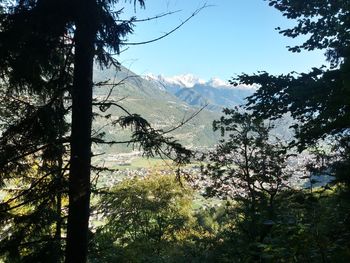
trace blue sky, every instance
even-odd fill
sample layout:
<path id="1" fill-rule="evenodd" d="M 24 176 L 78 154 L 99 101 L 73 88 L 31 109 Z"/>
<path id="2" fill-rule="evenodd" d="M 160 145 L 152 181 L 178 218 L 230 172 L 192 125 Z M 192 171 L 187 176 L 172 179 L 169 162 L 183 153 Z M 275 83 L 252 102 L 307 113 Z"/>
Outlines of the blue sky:
<path id="1" fill-rule="evenodd" d="M 297 54 L 289 52 L 285 46 L 301 43 L 302 39 L 289 39 L 277 33 L 275 27 L 287 28 L 292 26 L 295 22 L 284 18 L 278 11 L 271 7 L 263 0 L 146 0 L 146 10 L 138 9 L 135 14 L 131 5 L 130 10 L 126 9 L 124 15 L 135 15 L 139 18 L 145 18 L 169 11 L 182 10 L 176 14 L 148 22 L 137 23 L 133 34 L 128 37 L 128 42 L 136 42 L 145 41 L 157 37 L 174 28 L 194 11 L 205 3 L 210 6 L 204 9 L 181 28 L 169 36 L 157 42 L 138 46 L 131 46 L 117 58 L 121 63 L 135 72 L 142 75 L 149 73 L 160 74 L 168 76 L 190 73 L 204 79 L 216 77 L 226 80 L 237 74 L 244 73 L 253 73 L 259 70 L 265 70 L 274 74 L 287 73 L 294 70 L 299 72 L 308 71 L 311 67 L 326 64 L 322 51 L 304 52 Z"/>

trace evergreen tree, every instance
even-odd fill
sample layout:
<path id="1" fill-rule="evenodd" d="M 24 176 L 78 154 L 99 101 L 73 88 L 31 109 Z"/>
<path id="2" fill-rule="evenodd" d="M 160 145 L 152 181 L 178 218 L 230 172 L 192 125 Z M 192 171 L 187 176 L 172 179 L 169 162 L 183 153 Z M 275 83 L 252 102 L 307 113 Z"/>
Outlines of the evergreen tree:
<path id="1" fill-rule="evenodd" d="M 65 196 L 65 170 L 62 164 L 66 158 L 66 148 L 68 140 L 64 137 L 68 131 L 68 125 L 64 116 L 69 112 L 64 104 L 65 96 L 72 84 L 71 67 L 72 60 L 71 45 L 63 45 L 66 38 L 55 37 L 54 32 L 59 29 L 53 25 L 52 35 L 47 34 L 45 25 L 48 21 L 39 21 L 38 16 L 28 19 L 29 14 L 18 10 L 22 7 L 7 6 L 6 11 L 1 16 L 1 32 L 0 36 L 1 46 L 0 70 L 1 74 L 1 135 L 0 144 L 1 158 L 0 163 L 1 179 L 7 195 L 1 204 L 2 230 L 1 250 L 9 262 L 48 262 L 60 262 L 62 257 L 61 249 L 62 209 L 61 199 Z"/>
<path id="2" fill-rule="evenodd" d="M 118 64 L 110 53 L 119 52 L 121 39 L 131 32 L 134 18 L 124 21 L 117 20 L 122 10 L 115 9 L 119 1 L 95 1 L 25 0 L 6 5 L 0 17 L 0 56 L 1 87 L 3 95 L 1 109 L 4 114 L 1 147 L 1 170 L 4 175 L 1 180 L 15 176 L 21 179 L 38 163 L 46 169 L 50 167 L 50 174 L 60 175 L 51 180 L 56 183 L 57 208 L 61 203 L 61 194 L 66 191 L 63 175 L 69 166 L 68 194 L 69 206 L 66 245 L 66 262 L 86 262 L 89 214 L 91 159 L 91 142 L 104 142 L 99 138 L 91 138 L 92 112 L 93 61 L 97 61 L 102 68 Z M 173 139 L 164 137 L 162 131 L 151 128 L 148 122 L 139 116 L 126 111 L 126 116 L 116 122 L 122 126 L 135 126 L 132 143 L 139 143 L 147 155 L 162 154 L 173 157 L 180 163 L 188 161 L 190 153 Z M 51 188 L 29 179 L 28 184 L 45 191 L 45 200 L 52 196 Z M 34 212 L 43 211 L 42 207 L 47 207 L 47 202 L 37 207 L 44 195 L 38 194 L 38 198 L 22 204 L 31 204 L 36 201 Z M 31 187 L 23 191 L 29 196 L 34 191 Z M 104 108 L 112 107 L 115 103 L 105 102 Z M 134 5 L 139 4 L 144 8 L 144 2 L 134 0 Z M 71 122 L 67 126 L 66 119 L 71 112 Z M 18 114 L 13 114 L 13 108 L 19 106 Z M 58 216 L 57 226 L 62 224 L 61 217 Z M 12 208 L 4 203 L 5 211 Z M 37 180 L 43 181 L 39 174 Z"/>

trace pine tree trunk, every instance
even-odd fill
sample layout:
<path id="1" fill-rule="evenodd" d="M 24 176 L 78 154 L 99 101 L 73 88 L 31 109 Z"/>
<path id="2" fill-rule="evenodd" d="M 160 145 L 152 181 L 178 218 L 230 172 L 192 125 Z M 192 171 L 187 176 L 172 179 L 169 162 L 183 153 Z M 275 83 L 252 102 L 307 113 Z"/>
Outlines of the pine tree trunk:
<path id="1" fill-rule="evenodd" d="M 56 174 L 57 178 L 58 191 L 56 194 L 56 214 L 57 218 L 56 222 L 54 238 L 55 239 L 54 258 L 54 262 L 59 263 L 61 262 L 62 256 L 62 225 L 63 221 L 62 214 L 62 196 L 63 178 L 64 174 L 63 169 L 63 159 L 62 155 L 58 158 L 57 166 L 59 169 L 57 175 Z M 61 139 L 62 138 L 62 134 L 60 134 Z"/>
<path id="2" fill-rule="evenodd" d="M 72 94 L 72 119 L 71 142 L 70 174 L 69 177 L 69 209 L 67 231 L 66 256 L 65 263 L 85 263 L 87 259 L 88 231 L 90 196 L 90 175 L 91 153 L 91 141 L 92 107 L 93 66 L 94 50 L 94 43 L 96 35 L 94 13 L 96 4 L 95 0 L 77 0 L 76 3 L 77 17 L 76 17 L 74 74 Z"/>

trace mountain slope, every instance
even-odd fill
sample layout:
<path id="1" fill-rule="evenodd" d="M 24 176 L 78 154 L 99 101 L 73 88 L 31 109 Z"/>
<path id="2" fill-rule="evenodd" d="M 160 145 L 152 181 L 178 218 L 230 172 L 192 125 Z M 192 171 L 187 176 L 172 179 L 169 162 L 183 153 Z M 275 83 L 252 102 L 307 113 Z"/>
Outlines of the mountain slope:
<path id="1" fill-rule="evenodd" d="M 233 88 L 224 86 L 218 87 L 214 87 L 210 85 L 206 84 L 197 84 L 192 88 L 204 97 L 211 101 L 214 106 L 221 107 L 227 107 L 231 108 L 235 106 L 245 104 L 245 98 L 253 94 L 253 89 L 242 88 L 238 87 Z"/>
<path id="2" fill-rule="evenodd" d="M 139 114 L 150 122 L 154 128 L 166 130 L 176 126 L 194 114 L 199 110 L 200 101 L 194 105 L 188 104 L 169 92 L 163 87 L 140 77 L 125 68 L 121 68 L 121 71 L 117 72 L 110 70 L 102 72 L 95 70 L 95 82 L 108 80 L 108 86 L 97 87 L 94 91 L 94 98 L 100 101 L 103 100 L 109 95 L 109 99 L 116 101 L 129 112 Z M 189 147 L 195 148 L 202 147 L 211 147 L 216 143 L 217 139 L 212 130 L 212 124 L 213 120 L 218 119 L 221 114 L 204 109 L 198 115 L 183 126 L 168 135 L 175 137 L 181 143 Z M 97 117 L 94 122 L 94 130 L 102 129 L 105 133 L 106 138 L 112 140 L 126 140 L 130 138 L 130 131 L 117 127 L 106 125 L 108 121 L 113 121 L 126 114 L 119 108 L 117 107 L 111 108 L 104 113 L 110 115 L 109 120 Z M 128 150 L 123 146 L 119 146 L 111 149 L 105 147 L 97 150 L 106 152 L 123 151 Z M 111 83 L 120 83 L 114 88 Z M 101 113 L 97 108 L 96 113 Z"/>

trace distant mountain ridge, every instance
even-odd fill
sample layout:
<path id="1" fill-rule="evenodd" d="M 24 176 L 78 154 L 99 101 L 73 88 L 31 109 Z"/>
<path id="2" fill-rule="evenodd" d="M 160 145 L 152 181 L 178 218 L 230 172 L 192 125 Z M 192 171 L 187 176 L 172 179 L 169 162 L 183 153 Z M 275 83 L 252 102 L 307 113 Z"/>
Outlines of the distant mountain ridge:
<path id="1" fill-rule="evenodd" d="M 189 104 L 174 95 L 161 85 L 141 77 L 122 66 L 120 71 L 110 70 L 112 69 L 100 71 L 95 69 L 94 75 L 95 77 L 94 82 L 107 82 L 105 86 L 94 87 L 94 98 L 99 101 L 103 101 L 107 97 L 111 100 L 116 101 L 129 112 L 141 115 L 156 129 L 169 130 L 181 123 L 200 110 L 198 106 Z M 181 127 L 168 134 L 184 145 L 190 148 L 204 148 L 211 147 L 216 144 L 219 139 L 212 129 L 212 125 L 213 121 L 219 118 L 221 113 L 206 109 L 202 109 L 199 114 Z M 125 141 L 130 139 L 131 132 L 127 129 L 123 129 L 117 126 L 106 125 L 107 121 L 116 120 L 125 114 L 119 107 L 112 107 L 102 114 L 110 115 L 109 120 L 97 117 L 94 120 L 94 130 L 99 131 L 103 131 L 107 140 L 121 141 Z M 111 154 L 118 152 L 126 152 L 131 151 L 124 146 L 118 145 L 113 148 L 99 146 L 95 146 L 100 148 L 94 149 L 98 152 L 105 152 Z M 98 108 L 95 108 L 96 113 L 101 113 Z M 114 88 L 112 83 L 118 84 Z"/>
<path id="2" fill-rule="evenodd" d="M 112 100 L 116 101 L 131 113 L 139 114 L 150 122 L 154 128 L 159 129 L 168 130 L 178 125 L 205 106 L 198 115 L 180 128 L 169 134 L 186 146 L 192 148 L 204 148 L 211 147 L 217 143 L 220 137 L 212 131 L 212 125 L 213 121 L 219 119 L 222 114 L 222 107 L 233 107 L 243 103 L 245 97 L 251 95 L 254 90 L 250 87 L 241 87 L 233 88 L 223 81 L 216 78 L 213 78 L 208 81 L 202 80 L 190 74 L 179 76 L 165 78 L 160 76 L 156 77 L 150 75 L 142 77 L 123 67 L 118 71 L 110 69 L 101 71 L 94 69 L 95 82 L 106 82 L 106 86 L 95 87 L 94 92 L 94 99 L 102 101 L 107 97 Z M 94 123 L 94 131 L 102 130 L 108 140 L 119 140 L 124 141 L 130 139 L 130 131 L 116 126 L 107 126 L 106 121 L 102 118 L 95 118 Z M 117 120 L 120 116 L 125 115 L 119 107 L 111 107 L 108 111 L 103 113 L 110 115 L 110 120 Z M 109 153 L 130 151 L 123 146 L 118 149 L 111 149 L 106 147 L 97 150 Z M 98 107 L 95 112 L 99 113 Z M 117 84 L 113 87 L 112 83 Z"/>
<path id="3" fill-rule="evenodd" d="M 194 106 L 199 106 L 208 105 L 208 109 L 212 110 L 221 111 L 222 107 L 227 107 L 231 108 L 235 106 L 245 104 L 245 98 L 253 94 L 256 88 L 249 86 L 239 86 L 233 87 L 226 82 L 217 78 L 212 78 L 208 81 L 203 80 L 190 74 L 181 75 L 172 77 L 166 77 L 159 75 L 148 74 L 143 78 L 148 81 L 152 82 L 160 88 L 166 90 L 188 104 Z"/>

